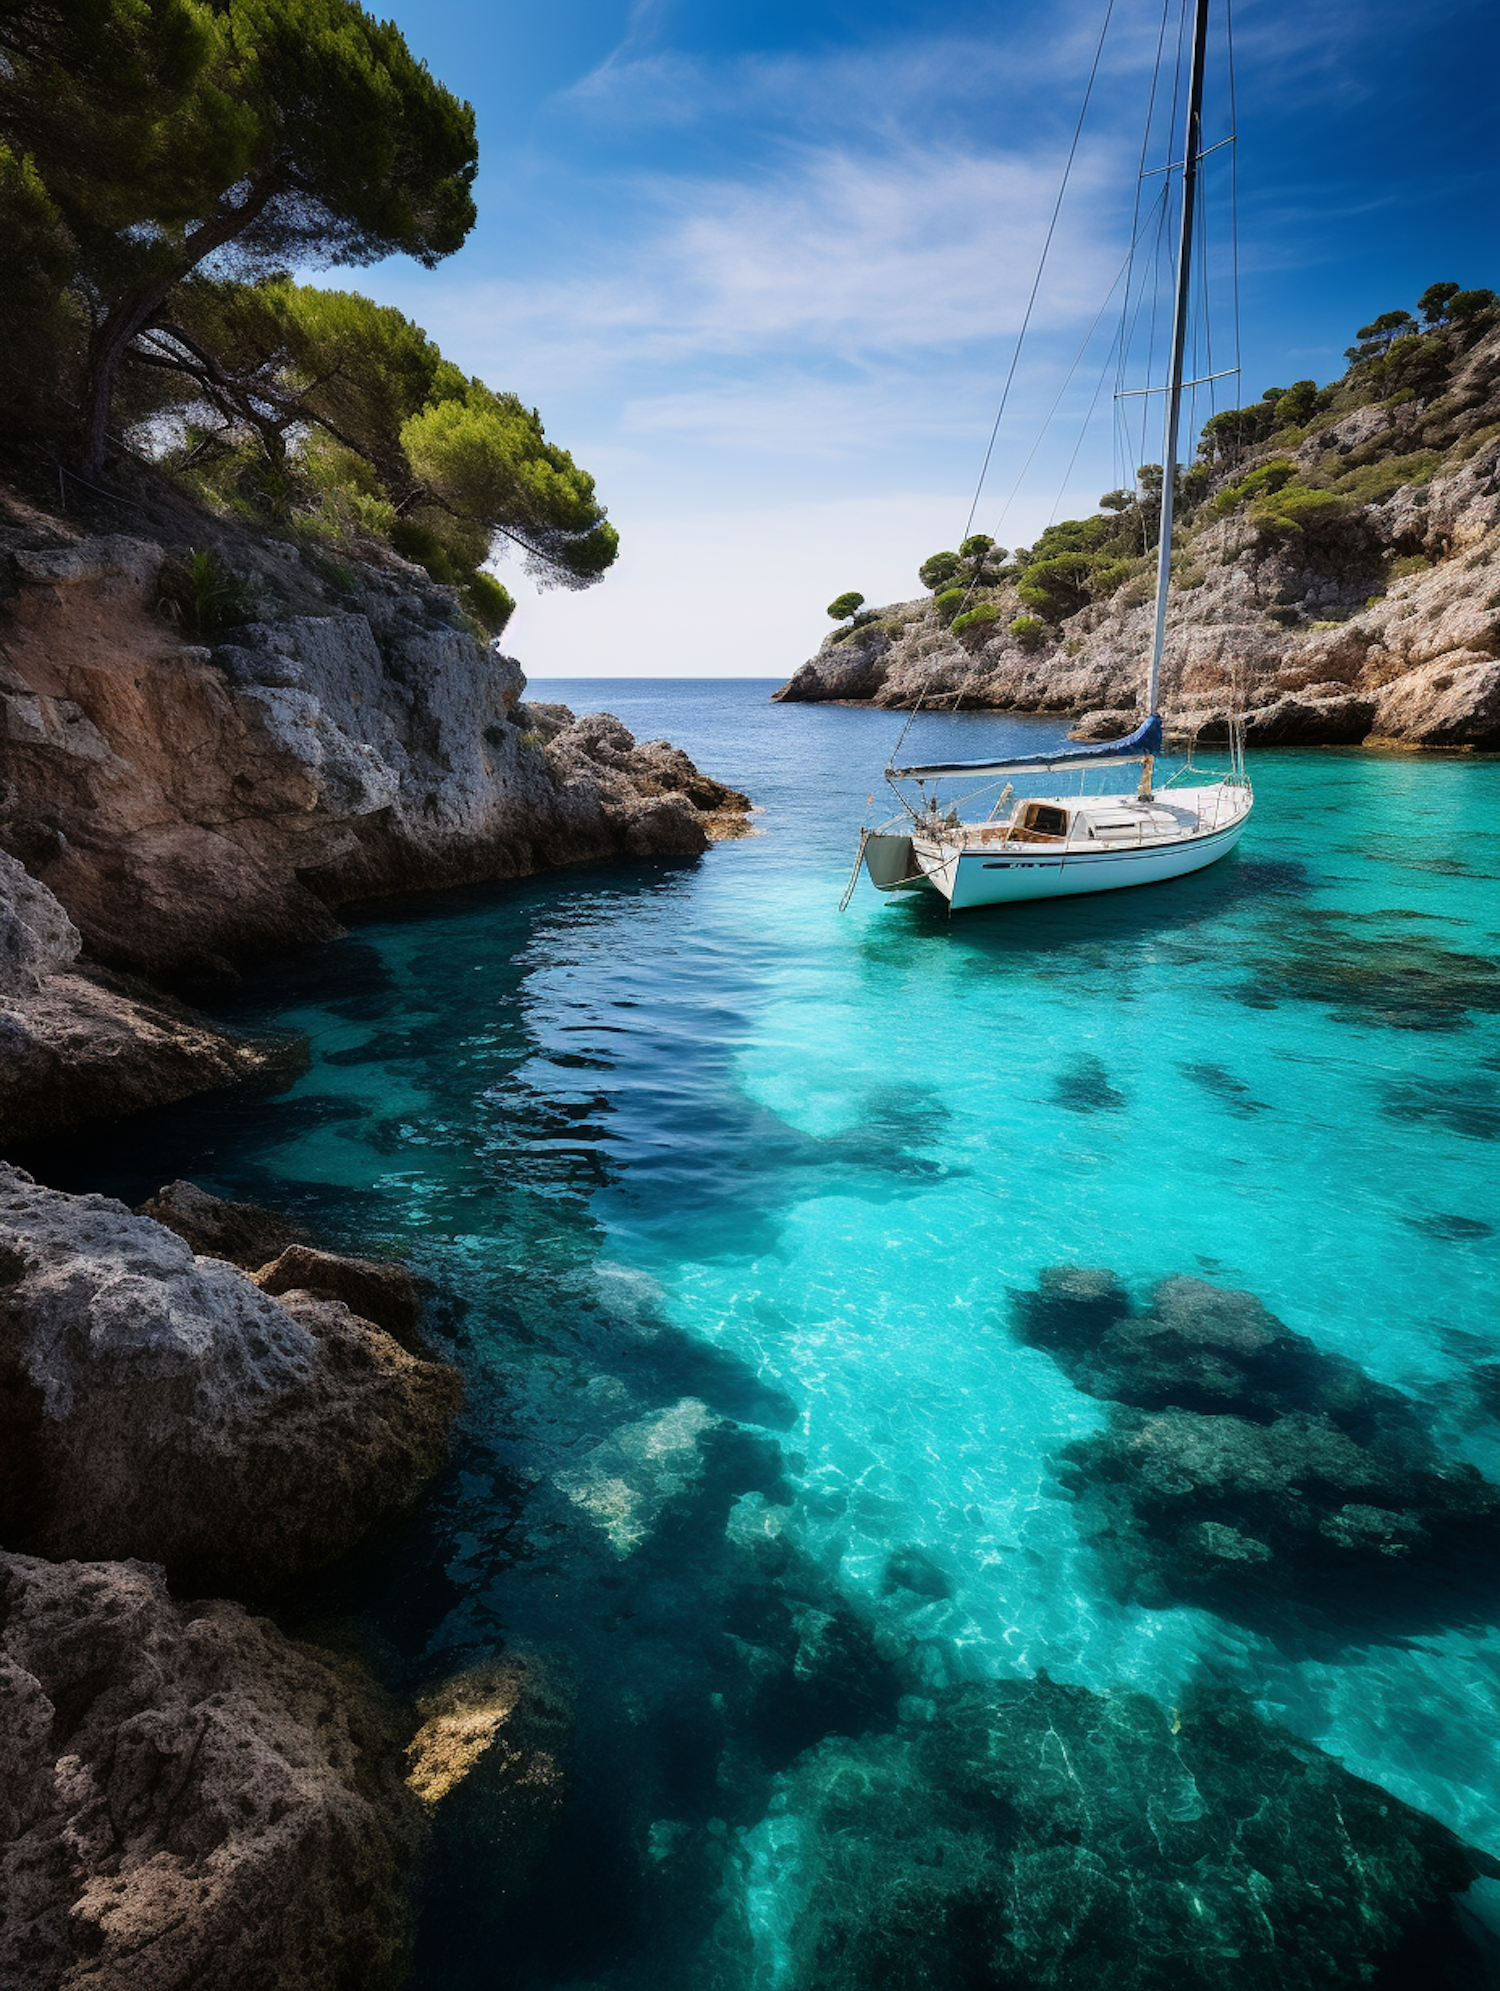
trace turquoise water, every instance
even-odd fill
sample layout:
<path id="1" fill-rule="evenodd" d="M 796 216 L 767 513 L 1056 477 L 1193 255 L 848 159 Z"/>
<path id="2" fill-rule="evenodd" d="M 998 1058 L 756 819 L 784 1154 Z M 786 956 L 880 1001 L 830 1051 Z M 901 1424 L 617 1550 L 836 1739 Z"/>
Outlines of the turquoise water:
<path id="1" fill-rule="evenodd" d="M 280 1098 L 192 1104 L 121 1129 L 111 1152 L 37 1164 L 57 1179 L 139 1196 L 174 1174 L 294 1209 L 365 1249 L 401 1240 L 441 1289 L 435 1318 L 470 1380 L 459 1455 L 428 1511 L 297 1606 L 352 1615 L 392 1680 L 408 1688 L 510 1646 L 568 1681 L 577 1792 L 522 1888 L 470 1845 L 437 1877 L 420 1960 L 426 1986 L 777 1984 L 790 1824 L 777 1796 L 790 1756 L 822 1734 L 816 1710 L 745 1716 L 746 1554 L 793 1554 L 824 1611 L 851 1604 L 872 1656 L 832 1725 L 858 1733 L 951 1681 L 1035 1673 L 1102 1689 L 1129 1683 L 1169 1704 L 1204 1674 L 1242 1686 L 1266 1713 L 1476 1842 L 1500 1851 L 1500 1633 L 1464 1617 L 1284 1623 L 1117 1602 L 1092 1561 L 1049 1463 L 1060 1446 L 1101 1426 L 1106 1408 L 1007 1331 L 1007 1294 L 1055 1263 L 1111 1266 L 1136 1293 L 1176 1272 L 1250 1290 L 1289 1326 L 1415 1399 L 1445 1452 L 1500 1477 L 1500 1431 L 1477 1383 L 1497 1349 L 1500 1114 L 1500 764 L 1305 752 L 1252 755 L 1258 806 L 1238 855 L 1194 878 L 1133 893 L 949 918 L 935 898 L 839 900 L 866 800 L 899 723 L 882 713 L 768 705 L 769 683 L 537 683 L 532 695 L 616 711 L 642 738 L 664 733 L 759 802 L 761 834 L 692 862 L 573 872 L 361 917 L 346 940 L 247 984 L 237 1020 L 307 1033 L 311 1068 Z M 923 753 L 977 755 L 1056 740 L 1059 722 L 959 714 L 921 721 Z"/>

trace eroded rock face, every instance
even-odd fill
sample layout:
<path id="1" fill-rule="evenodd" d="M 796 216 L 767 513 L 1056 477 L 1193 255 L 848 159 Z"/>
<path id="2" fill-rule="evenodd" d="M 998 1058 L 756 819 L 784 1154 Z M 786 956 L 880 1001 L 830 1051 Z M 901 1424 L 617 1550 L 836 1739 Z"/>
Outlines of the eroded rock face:
<path id="1" fill-rule="evenodd" d="M 184 1240 L 196 1255 L 221 1259 L 254 1272 L 291 1246 L 311 1243 L 307 1233 L 278 1213 L 255 1205 L 221 1199 L 191 1182 L 178 1179 L 167 1184 L 137 1208 L 136 1214 L 149 1218 Z"/>
<path id="2" fill-rule="evenodd" d="M 1446 1963 L 1468 1950 L 1449 1897 L 1496 1867 L 1449 1832 L 1260 1718 L 1237 1696 L 1197 1693 L 1171 1712 L 1136 1693 L 1096 1694 L 1041 1678 L 953 1688 L 939 1697 L 931 1726 L 862 1742 L 829 1742 L 802 1760 L 785 1783 L 786 1820 L 779 1843 L 792 1991 L 866 1991 L 875 1984 L 947 1991 L 1002 1984 L 1010 1991 L 1205 1991 L 1274 1983 L 1278 1991 L 1321 1991 L 1371 1982 L 1412 1987 L 1439 1981 Z"/>
<path id="3" fill-rule="evenodd" d="M 154 609 L 162 546 L 121 537 L 79 541 L 58 521 L 56 546 L 37 547 L 34 522 L 9 560 L 15 588 L 5 607 L 5 662 L 0 671 L 0 769 L 6 785 L 0 839 L 62 903 L 92 956 L 108 965 L 182 981 L 220 981 L 245 962 L 338 932 L 332 908 L 353 898 L 527 874 L 552 865 L 623 856 L 694 856 L 747 805 L 662 742 L 639 747 L 617 719 L 564 717 L 549 739 L 517 719 L 521 667 L 457 623 L 452 597 L 397 561 L 359 567 L 353 599 L 323 599 L 289 547 L 284 578 L 260 576 L 264 613 L 213 646 L 185 645 Z M 267 571 L 276 565 L 264 543 L 240 549 Z"/>
<path id="4" fill-rule="evenodd" d="M 0 1416 L 5 1442 L 0 1478 L 0 1521 L 8 1544 L 55 1557 L 144 1557 L 163 1562 L 174 1581 L 204 1590 L 255 1593 L 341 1553 L 382 1513 L 406 1504 L 441 1462 L 460 1390 L 451 1370 L 416 1358 L 343 1305 L 298 1292 L 273 1300 L 227 1263 L 198 1259 L 180 1238 L 104 1196 L 72 1197 L 40 1187 L 18 1169 L 0 1167 Z"/>
<path id="5" fill-rule="evenodd" d="M 302 1291 L 314 1299 L 340 1302 L 361 1319 L 380 1328 L 407 1349 L 419 1352 L 420 1303 L 415 1283 L 406 1268 L 395 1262 L 370 1260 L 332 1253 L 294 1243 L 255 1273 L 255 1284 L 263 1291 L 277 1296 Z"/>
<path id="6" fill-rule="evenodd" d="M 1164 710 L 1210 740 L 1223 735 L 1225 716 L 1245 698 L 1252 744 L 1355 744 L 1370 740 L 1429 748 L 1500 748 L 1500 444 L 1482 426 L 1494 420 L 1500 332 L 1475 345 L 1455 386 L 1458 431 L 1472 433 L 1468 460 L 1341 519 L 1304 531 L 1258 530 L 1242 512 L 1205 527 L 1184 550 L 1183 582 L 1171 598 Z M 785 701 L 852 700 L 909 708 L 921 697 L 944 706 L 1069 714 L 1078 738 L 1116 738 L 1136 725 L 1153 612 L 1140 578 L 1039 635 L 1016 636 L 1009 624 L 1033 613 L 1010 589 L 997 597 L 998 620 L 955 638 L 944 626 L 927 597 L 890 606 L 864 627 L 831 636 L 775 695 Z M 1421 405 L 1361 407 L 1332 428 L 1312 432 L 1292 454 L 1309 473 L 1337 458 L 1363 462 L 1417 448 L 1407 431 L 1422 420 Z M 1387 577 L 1396 561 L 1420 570 Z"/>
<path id="7" fill-rule="evenodd" d="M 46 1562 L 0 1552 L 0 1670 L 5 1711 L 0 1735 L 0 1987 L 14 1991 L 189 1991 L 210 1985 L 253 1991 L 374 1991 L 400 1982 L 406 1941 L 405 1879 L 420 1839 L 420 1820 L 399 1779 L 401 1732 L 384 1698 L 355 1668 L 281 1634 L 234 1603 L 177 1604 L 167 1593 L 160 1571 L 140 1562 Z"/>
<path id="8" fill-rule="evenodd" d="M 178 1099 L 209 1087 L 274 1074 L 292 1049 L 259 1043 L 218 1028 L 183 1006 L 140 985 L 79 963 L 80 935 L 54 894 L 15 859 L 0 851 L 0 1140 L 48 1139 L 90 1120 L 115 1117 Z"/>

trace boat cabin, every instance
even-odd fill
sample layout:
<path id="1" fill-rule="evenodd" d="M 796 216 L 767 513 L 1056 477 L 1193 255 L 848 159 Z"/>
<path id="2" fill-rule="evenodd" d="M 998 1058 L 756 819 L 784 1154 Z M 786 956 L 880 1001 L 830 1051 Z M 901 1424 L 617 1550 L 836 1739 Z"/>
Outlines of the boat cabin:
<path id="1" fill-rule="evenodd" d="M 1053 803 L 1041 801 L 1032 801 L 1024 804 L 1013 826 L 1015 832 L 1031 840 L 1066 840 L 1069 829 L 1069 812 Z"/>

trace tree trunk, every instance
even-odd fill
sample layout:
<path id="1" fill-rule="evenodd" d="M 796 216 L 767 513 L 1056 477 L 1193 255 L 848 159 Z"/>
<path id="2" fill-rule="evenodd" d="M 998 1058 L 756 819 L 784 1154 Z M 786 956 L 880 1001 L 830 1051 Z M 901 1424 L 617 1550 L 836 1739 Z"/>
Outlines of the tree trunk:
<path id="1" fill-rule="evenodd" d="M 150 324 L 161 310 L 172 287 L 214 251 L 239 234 L 259 215 L 277 188 L 268 174 L 239 207 L 226 209 L 199 225 L 184 243 L 181 265 L 172 275 L 119 298 L 92 337 L 89 348 L 80 470 L 87 480 L 100 482 L 104 472 L 110 414 L 121 362 L 132 340 Z"/>

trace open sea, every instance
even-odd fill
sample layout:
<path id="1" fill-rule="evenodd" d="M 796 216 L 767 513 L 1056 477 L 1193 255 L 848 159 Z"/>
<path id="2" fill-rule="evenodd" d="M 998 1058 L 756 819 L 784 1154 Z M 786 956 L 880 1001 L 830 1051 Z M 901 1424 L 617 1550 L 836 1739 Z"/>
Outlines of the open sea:
<path id="1" fill-rule="evenodd" d="M 1129 892 L 950 917 L 934 895 L 840 897 L 900 714 L 768 703 L 772 681 L 537 681 L 529 695 L 617 713 L 640 738 L 666 736 L 757 802 L 759 834 L 691 860 L 571 871 L 352 916 L 346 939 L 249 978 L 227 1012 L 241 1026 L 303 1033 L 312 1062 L 288 1092 L 185 1103 L 33 1165 L 50 1180 L 139 1199 L 173 1176 L 287 1210 L 353 1249 L 402 1251 L 434 1285 L 433 1342 L 463 1367 L 469 1397 L 452 1464 L 424 1511 L 285 1604 L 289 1623 L 355 1644 L 404 1693 L 509 1653 L 540 1683 L 558 1781 L 530 1833 L 498 1816 L 438 1840 L 417 1954 L 421 1991 L 773 1991 L 790 1984 L 806 1753 L 833 1737 L 913 1723 L 955 1681 L 1033 1678 L 1142 1691 L 1171 1709 L 1199 1682 L 1240 1687 L 1263 1714 L 1494 1854 L 1500 1849 L 1499 1611 L 1373 1595 L 1351 1620 L 1124 1599 L 1084 1538 L 1055 1466 L 1059 1449 L 1103 1427 L 1107 1408 L 1011 1332 L 1011 1298 L 1051 1265 L 1110 1267 L 1137 1297 L 1176 1273 L 1251 1292 L 1286 1325 L 1407 1395 L 1444 1454 L 1500 1479 L 1500 762 L 1321 751 L 1252 752 L 1257 807 L 1237 854 L 1193 878 Z M 970 713 L 919 718 L 911 744 L 927 758 L 1013 753 L 1060 740 L 1065 721 Z M 1469 1897 L 1478 1922 L 1500 1932 L 1500 1882 Z M 785 1692 L 764 1687 L 789 1639 L 797 1654 Z"/>

